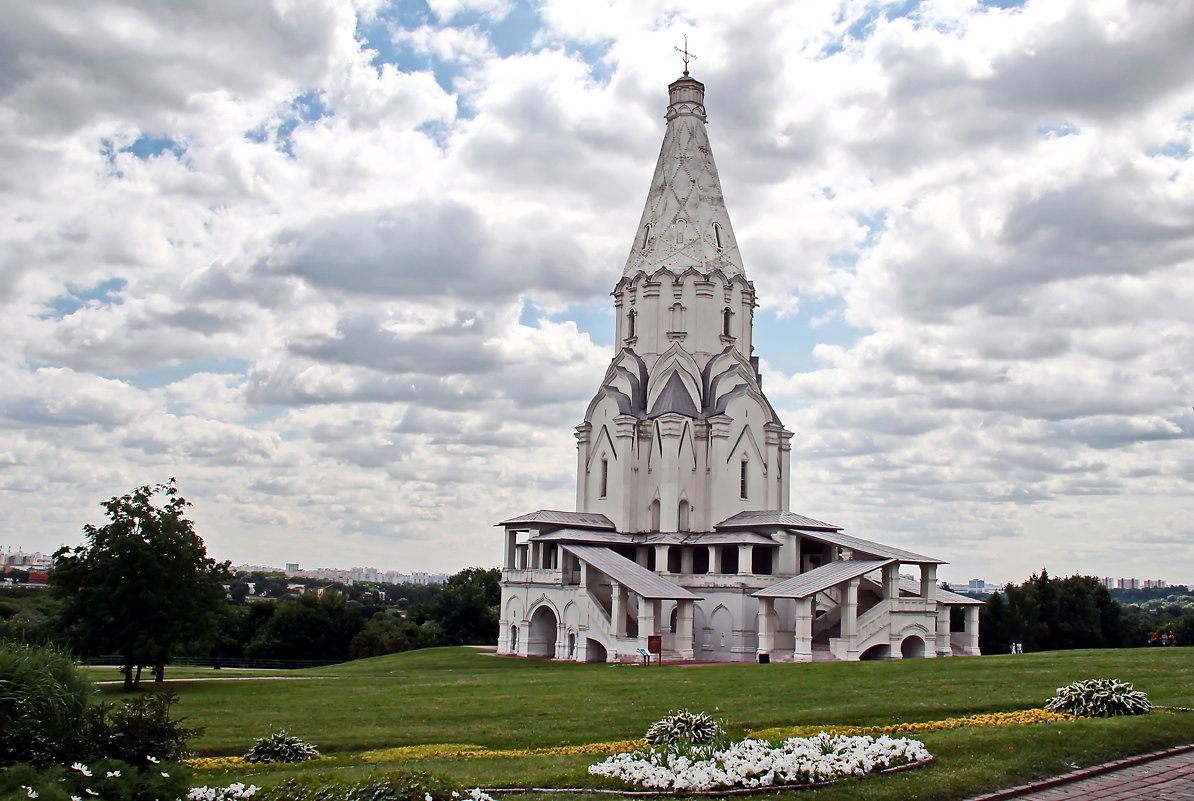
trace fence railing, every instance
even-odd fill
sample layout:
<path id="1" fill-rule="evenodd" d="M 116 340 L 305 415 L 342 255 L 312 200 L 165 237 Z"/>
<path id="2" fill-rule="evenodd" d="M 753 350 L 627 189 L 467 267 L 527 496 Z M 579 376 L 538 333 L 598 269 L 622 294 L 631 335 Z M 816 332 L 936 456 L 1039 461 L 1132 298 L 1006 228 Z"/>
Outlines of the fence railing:
<path id="1" fill-rule="evenodd" d="M 174 657 L 166 664 L 176 667 L 199 667 L 239 669 L 280 669 L 287 670 L 329 666 L 343 663 L 339 660 L 296 660 L 274 659 L 257 659 L 222 657 L 217 659 L 209 657 Z M 82 660 L 85 665 L 107 665 L 120 666 L 124 659 L 118 655 L 100 655 Z"/>

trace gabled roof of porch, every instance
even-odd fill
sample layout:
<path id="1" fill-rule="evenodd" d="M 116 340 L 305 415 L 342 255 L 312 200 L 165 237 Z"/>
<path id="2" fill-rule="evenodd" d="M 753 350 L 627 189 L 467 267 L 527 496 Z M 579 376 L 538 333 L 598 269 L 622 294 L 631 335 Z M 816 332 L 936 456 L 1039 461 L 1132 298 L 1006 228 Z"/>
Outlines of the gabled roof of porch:
<path id="1" fill-rule="evenodd" d="M 835 561 L 805 573 L 784 580 L 752 593 L 753 598 L 805 598 L 832 587 L 894 563 L 896 559 L 882 560 L 853 560 Z"/>
<path id="2" fill-rule="evenodd" d="M 827 531 L 840 531 L 841 527 L 792 512 L 783 510 L 751 510 L 738 513 L 717 524 L 715 528 L 719 529 L 737 527 L 744 527 L 774 525 L 804 530 Z"/>
<path id="3" fill-rule="evenodd" d="M 803 536 L 810 539 L 846 548 L 874 557 L 897 560 L 904 563 L 921 564 L 949 564 L 942 560 L 844 534 L 839 531 L 827 532 L 802 532 Z"/>
<path id="4" fill-rule="evenodd" d="M 525 523 L 538 523 L 585 528 L 605 529 L 612 530 L 616 527 L 605 515 L 597 513 L 577 512 L 554 510 L 539 510 L 503 521 L 495 525 L 502 526 Z"/>
<path id="5" fill-rule="evenodd" d="M 621 556 L 605 547 L 573 544 L 561 544 L 562 548 L 588 564 L 604 573 L 636 594 L 646 599 L 689 600 L 697 600 L 702 597 L 661 577 L 655 573 Z"/>

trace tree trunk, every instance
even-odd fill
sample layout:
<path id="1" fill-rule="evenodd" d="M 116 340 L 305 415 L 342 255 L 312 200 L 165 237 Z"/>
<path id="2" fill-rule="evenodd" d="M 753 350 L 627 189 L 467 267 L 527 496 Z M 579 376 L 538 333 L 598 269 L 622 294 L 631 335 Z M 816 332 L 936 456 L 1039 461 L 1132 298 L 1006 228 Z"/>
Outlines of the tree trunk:
<path id="1" fill-rule="evenodd" d="M 164 681 L 165 659 L 159 658 L 155 665 L 155 683 L 160 683 Z"/>
<path id="2" fill-rule="evenodd" d="M 132 688 L 135 689 L 139 689 L 139 684 L 141 676 L 142 669 L 142 665 L 137 665 L 133 681 Z"/>
<path id="3" fill-rule="evenodd" d="M 124 680 L 123 689 L 127 691 L 133 689 L 132 662 L 131 658 L 126 657 L 125 663 L 122 667 Z"/>

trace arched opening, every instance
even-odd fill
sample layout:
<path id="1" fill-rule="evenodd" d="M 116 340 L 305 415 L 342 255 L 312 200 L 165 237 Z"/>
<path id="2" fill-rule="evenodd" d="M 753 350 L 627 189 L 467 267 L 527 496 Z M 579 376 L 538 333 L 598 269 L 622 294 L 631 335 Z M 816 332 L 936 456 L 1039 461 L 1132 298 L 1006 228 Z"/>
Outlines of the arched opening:
<path id="1" fill-rule="evenodd" d="M 555 650 L 558 620 L 555 614 L 549 606 L 543 605 L 535 610 L 531 617 L 527 643 L 527 655 L 551 658 L 555 656 Z"/>
<path id="2" fill-rule="evenodd" d="M 628 311 L 627 320 L 628 321 L 627 328 L 627 338 L 632 339 L 636 337 L 636 319 L 637 315 L 636 310 L 632 309 Z"/>
<path id="3" fill-rule="evenodd" d="M 651 509 L 651 532 L 660 532 L 661 516 L 661 509 L 659 499 L 652 500 Z"/>
<path id="4" fill-rule="evenodd" d="M 577 636 L 575 632 L 569 632 L 567 642 L 567 657 L 570 659 L 574 659 L 576 654 L 576 648 Z"/>
<path id="5" fill-rule="evenodd" d="M 713 225 L 713 230 L 716 249 L 720 251 L 724 249 L 722 237 L 722 233 L 720 224 L 715 222 Z"/>
<path id="6" fill-rule="evenodd" d="M 651 224 L 647 224 L 644 228 L 643 236 L 640 245 L 640 250 L 645 250 L 648 248 L 652 232 L 653 227 Z"/>
<path id="7" fill-rule="evenodd" d="M 728 307 L 723 310 L 722 316 L 723 318 L 722 333 L 726 338 L 731 336 L 732 317 L 733 313 Z"/>
<path id="8" fill-rule="evenodd" d="M 519 627 L 515 625 L 510 626 L 509 649 L 510 653 L 517 653 L 519 642 Z"/>
<path id="9" fill-rule="evenodd" d="M 604 645 L 592 638 L 586 638 L 586 662 L 606 662 L 608 658 L 608 653 Z"/>
<path id="10" fill-rule="evenodd" d="M 675 332 L 684 332 L 684 316 L 685 308 L 679 303 L 674 303 L 670 308 L 670 331 Z"/>
<path id="11" fill-rule="evenodd" d="M 669 619 L 669 631 L 673 634 L 677 633 L 678 613 L 678 607 L 674 607 L 671 611 Z"/>
<path id="12" fill-rule="evenodd" d="M 675 240 L 676 244 L 683 244 L 686 239 L 686 220 L 680 219 L 675 222 Z"/>
<path id="13" fill-rule="evenodd" d="M 872 646 L 858 656 L 860 661 L 864 661 L 887 660 L 890 656 L 890 645 L 885 643 Z"/>
<path id="14" fill-rule="evenodd" d="M 913 635 L 907 638 L 902 642 L 900 648 L 903 659 L 912 659 L 923 658 L 925 653 L 925 642 L 921 637 Z"/>
<path id="15" fill-rule="evenodd" d="M 609 467 L 607 458 L 603 456 L 600 463 L 600 492 L 599 497 L 603 498 L 607 497 L 608 491 Z"/>
<path id="16" fill-rule="evenodd" d="M 740 499 L 744 500 L 748 499 L 749 485 L 749 478 L 748 459 L 743 459 L 740 464 Z"/>
<path id="17" fill-rule="evenodd" d="M 678 531 L 688 531 L 690 524 L 690 506 L 687 500 L 681 500 L 678 505 Z"/>

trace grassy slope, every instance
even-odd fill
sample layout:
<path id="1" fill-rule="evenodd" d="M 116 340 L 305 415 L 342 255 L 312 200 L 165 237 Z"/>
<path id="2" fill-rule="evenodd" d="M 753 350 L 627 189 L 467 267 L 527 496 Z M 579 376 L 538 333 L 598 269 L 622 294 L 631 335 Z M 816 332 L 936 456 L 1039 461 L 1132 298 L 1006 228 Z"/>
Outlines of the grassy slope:
<path id="1" fill-rule="evenodd" d="M 1080 678 L 1113 676 L 1132 681 L 1158 704 L 1194 707 L 1194 648 L 1058 652 L 1027 655 L 879 663 L 651 668 L 564 664 L 495 658 L 466 649 L 435 649 L 280 675 L 333 677 L 299 681 L 188 682 L 172 686 L 183 698 L 178 711 L 208 730 L 194 745 L 208 755 L 242 753 L 251 740 L 281 726 L 331 752 L 427 743 L 467 743 L 499 748 L 529 748 L 639 737 L 647 724 L 671 708 L 710 710 L 735 733 L 784 724 L 882 724 L 1039 706 L 1058 686 Z M 1027 727 L 936 732 L 922 736 L 940 762 L 925 770 L 816 792 L 819 798 L 957 798 L 1086 765 L 1194 740 L 1194 712 L 1137 718 Z M 586 784 L 584 769 L 594 758 L 575 756 L 522 759 L 428 760 L 419 766 L 442 771 L 470 784 Z M 345 758 L 336 760 L 337 773 L 372 771 Z M 272 780 L 284 774 L 274 771 L 255 780 Z"/>

